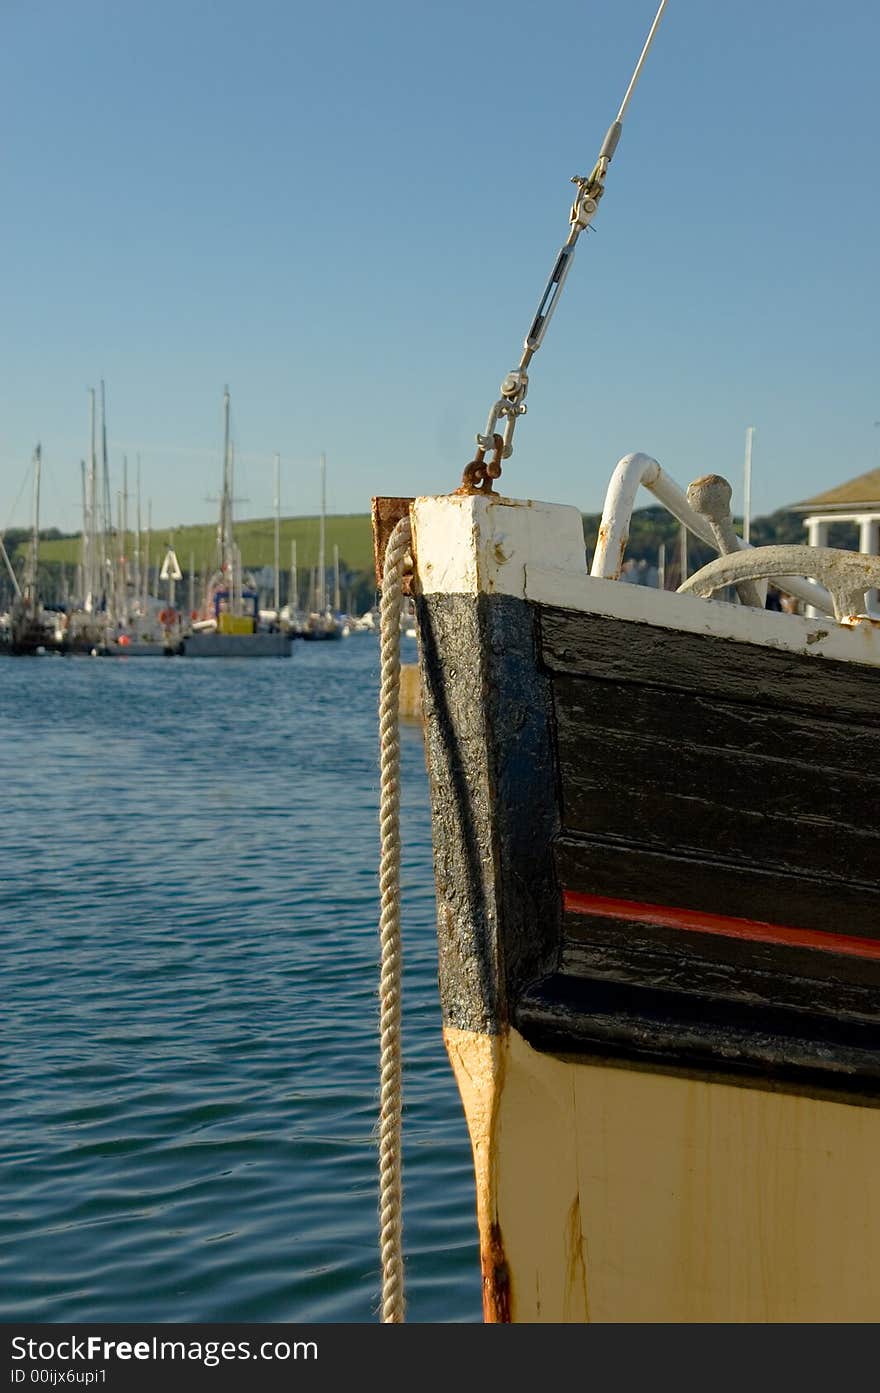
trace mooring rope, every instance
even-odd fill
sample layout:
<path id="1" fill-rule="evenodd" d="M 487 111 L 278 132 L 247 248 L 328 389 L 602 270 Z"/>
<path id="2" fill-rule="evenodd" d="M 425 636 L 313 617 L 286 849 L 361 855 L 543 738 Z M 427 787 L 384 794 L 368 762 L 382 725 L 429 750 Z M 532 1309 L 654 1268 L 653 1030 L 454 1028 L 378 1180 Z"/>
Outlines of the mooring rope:
<path id="1" fill-rule="evenodd" d="M 410 519 L 404 518 L 396 525 L 388 541 L 385 556 L 380 617 L 380 852 L 380 1024 L 379 1212 L 382 1273 L 382 1323 L 400 1323 L 405 1318 L 402 1230 L 401 1138 L 402 1132 L 401 1040 L 400 831 L 400 743 L 399 730 L 401 617 L 405 566 L 411 535 Z"/>

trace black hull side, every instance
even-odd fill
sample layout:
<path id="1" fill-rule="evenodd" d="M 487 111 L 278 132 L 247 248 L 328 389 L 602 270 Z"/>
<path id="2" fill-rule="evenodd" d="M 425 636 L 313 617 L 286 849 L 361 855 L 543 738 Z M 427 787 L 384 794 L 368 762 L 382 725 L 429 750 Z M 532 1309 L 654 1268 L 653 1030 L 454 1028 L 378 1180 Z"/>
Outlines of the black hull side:
<path id="1" fill-rule="evenodd" d="M 538 1050 L 819 1093 L 880 1097 L 880 742 L 880 675 L 874 668 L 493 596 L 431 596 L 419 600 L 429 763 L 432 783 L 442 1002 L 448 1025 L 497 1034 L 513 1023 Z"/>
<path id="2" fill-rule="evenodd" d="M 560 829 L 556 783 L 550 683 L 538 664 L 538 637 L 533 610 L 521 601 L 507 597 L 440 595 L 417 599 L 428 761 L 432 790 L 435 879 L 437 893 L 441 996 L 445 1023 L 460 1029 L 499 1035 L 508 1026 L 517 998 L 529 983 L 556 966 L 560 946 L 561 909 L 553 863 L 552 840 Z"/>

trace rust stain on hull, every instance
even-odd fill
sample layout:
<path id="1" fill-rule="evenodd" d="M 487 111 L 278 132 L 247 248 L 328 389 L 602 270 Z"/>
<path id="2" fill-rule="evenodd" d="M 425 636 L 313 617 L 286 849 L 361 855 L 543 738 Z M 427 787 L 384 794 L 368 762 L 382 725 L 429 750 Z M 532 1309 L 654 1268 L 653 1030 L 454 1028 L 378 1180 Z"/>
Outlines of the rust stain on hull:
<path id="1" fill-rule="evenodd" d="M 576 1193 L 569 1211 L 565 1240 L 566 1264 L 565 1305 L 564 1320 L 589 1320 L 586 1274 L 582 1243 L 582 1230 L 580 1194 Z"/>
<path id="2" fill-rule="evenodd" d="M 389 539 L 397 523 L 408 515 L 414 499 L 406 497 L 373 497 L 371 511 L 373 533 L 375 570 L 377 586 L 382 587 L 385 553 Z M 403 594 L 408 595 L 412 594 L 412 575 L 408 573 L 403 576 Z"/>
<path id="3" fill-rule="evenodd" d="M 510 1284 L 510 1275 L 500 1227 L 495 1221 L 489 1227 L 488 1233 L 484 1232 L 481 1225 L 480 1238 L 484 1323 L 511 1323 Z"/>
<path id="4" fill-rule="evenodd" d="M 472 1145 L 476 1188 L 477 1222 L 480 1244 L 484 1322 L 489 1323 L 512 1323 L 511 1277 L 501 1229 L 498 1220 L 496 1162 L 497 1156 L 496 1128 L 499 1096 L 502 1088 L 506 1053 L 506 1040 L 479 1032 L 470 1032 L 446 1025 L 443 1033 L 447 1050 L 459 1088 Z"/>

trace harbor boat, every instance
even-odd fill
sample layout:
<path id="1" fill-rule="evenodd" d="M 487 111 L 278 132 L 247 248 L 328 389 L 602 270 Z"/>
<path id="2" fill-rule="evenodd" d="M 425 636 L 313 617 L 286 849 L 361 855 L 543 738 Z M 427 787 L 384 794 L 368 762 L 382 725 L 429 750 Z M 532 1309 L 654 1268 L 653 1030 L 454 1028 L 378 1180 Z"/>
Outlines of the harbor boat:
<path id="1" fill-rule="evenodd" d="M 33 510 L 31 538 L 25 567 L 24 584 L 20 587 L 10 565 L 10 573 L 15 583 L 16 593 L 9 613 L 8 628 L 8 650 L 12 655 L 29 656 L 61 651 L 63 644 L 62 616 L 54 611 L 46 610 L 40 600 L 38 583 L 40 482 L 42 453 L 40 444 L 36 444 L 33 457 Z"/>
<path id="2" fill-rule="evenodd" d="M 134 549 L 133 571 L 129 566 L 127 547 L 129 536 L 127 508 L 129 498 L 127 460 L 123 457 L 123 489 L 119 497 L 118 538 L 122 540 L 115 561 L 116 583 L 113 622 L 108 624 L 101 655 L 126 658 L 174 656 L 182 653 L 184 617 L 174 604 L 174 584 L 183 577 L 171 543 L 159 574 L 159 581 L 169 580 L 169 598 L 165 603 L 149 593 L 149 539 L 151 524 L 144 538 L 142 531 L 140 463 L 138 458 L 136 526 L 133 537 Z M 142 565 L 142 541 L 147 542 L 145 556 L 146 564 Z M 170 564 L 173 560 L 174 575 L 170 578 Z M 191 595 L 193 580 L 190 576 Z"/>
<path id="3" fill-rule="evenodd" d="M 880 629 L 870 617 L 868 594 L 880 581 L 880 557 L 815 546 L 750 547 L 733 529 L 729 483 L 709 474 L 682 491 L 649 454 L 627 454 L 613 470 L 588 572 L 581 511 L 496 492 L 528 381 L 524 371 L 540 342 L 567 266 L 560 257 L 518 369 L 509 375 L 459 487 L 447 496 L 374 500 L 377 564 L 382 585 L 381 746 L 382 907 L 380 1197 L 384 1321 L 405 1318 L 400 1163 L 399 776 L 400 617 L 408 591 L 415 597 L 432 824 L 442 1028 L 472 1142 L 485 1319 L 490 1322 L 873 1322 L 880 1318 L 880 1211 L 872 1196 L 880 1145 L 880 782 L 871 753 L 880 750 Z M 719 555 L 672 592 L 620 581 L 633 503 L 641 487 Z M 604 154 L 574 201 L 571 242 L 593 212 L 608 166 Z M 764 608 L 766 580 L 807 609 L 804 614 Z M 623 107 L 602 151 L 616 144 Z"/>
<path id="4" fill-rule="evenodd" d="M 224 440 L 221 502 L 217 538 L 217 569 L 209 579 L 201 615 L 192 622 L 191 630 L 181 639 L 183 655 L 187 657 L 289 657 L 291 652 L 290 637 L 278 628 L 261 629 L 259 618 L 259 591 L 253 577 L 243 570 L 233 531 L 233 461 L 230 437 L 230 395 L 227 387 L 224 392 Z"/>
<path id="5" fill-rule="evenodd" d="M 116 571 L 112 555 L 112 520 L 110 508 L 110 483 L 107 439 L 105 386 L 102 380 L 100 433 L 101 447 L 101 466 L 98 461 L 98 426 L 95 388 L 89 388 L 89 438 L 88 463 L 81 461 L 82 485 L 82 526 L 79 574 L 82 588 L 78 600 L 67 612 L 64 634 L 64 651 L 69 654 L 100 656 L 106 654 L 116 628 L 114 599 Z"/>
<path id="6" fill-rule="evenodd" d="M 43 609 L 41 605 L 31 606 L 26 599 L 14 601 L 9 614 L 8 627 L 8 650 L 12 655 L 21 656 L 41 655 L 52 652 L 61 653 L 64 647 L 64 641 L 60 615 Z"/>
<path id="7" fill-rule="evenodd" d="M 108 631 L 102 655 L 124 658 L 174 656 L 182 653 L 182 640 L 179 633 L 178 617 L 176 612 L 171 616 L 166 608 L 153 613 L 130 615 L 125 624 L 118 624 L 115 631 Z"/>
<path id="8" fill-rule="evenodd" d="M 109 640 L 101 656 L 113 656 L 125 659 L 152 657 L 174 656 L 182 653 L 182 644 L 175 647 L 162 640 L 134 638 L 126 632 Z"/>
<path id="9" fill-rule="evenodd" d="M 282 631 L 286 633 L 291 640 L 302 637 L 304 617 L 292 602 L 282 606 L 279 612 L 279 618 Z"/>
<path id="10" fill-rule="evenodd" d="M 102 656 L 107 652 L 108 644 L 109 620 L 105 612 L 94 610 L 76 609 L 66 616 L 63 639 L 63 651 L 67 654 L 87 656 Z"/>
<path id="11" fill-rule="evenodd" d="M 290 655 L 291 638 L 279 628 L 260 629 L 259 625 L 258 608 L 259 592 L 245 580 L 239 581 L 234 570 L 231 590 L 225 575 L 215 575 L 209 584 L 207 604 L 213 611 L 212 617 L 195 620 L 181 641 L 183 655 L 190 657 L 284 657 Z"/>
<path id="12" fill-rule="evenodd" d="M 302 626 L 300 637 L 307 641 L 337 640 L 343 637 L 343 627 L 335 616 L 327 610 L 319 610 L 308 615 Z"/>

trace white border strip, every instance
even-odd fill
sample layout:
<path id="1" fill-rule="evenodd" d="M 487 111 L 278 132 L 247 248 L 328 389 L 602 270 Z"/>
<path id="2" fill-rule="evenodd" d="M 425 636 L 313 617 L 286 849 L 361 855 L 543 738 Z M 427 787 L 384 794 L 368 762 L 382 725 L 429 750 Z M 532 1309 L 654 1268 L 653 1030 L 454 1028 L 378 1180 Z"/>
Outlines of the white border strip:
<path id="1" fill-rule="evenodd" d="M 880 622 L 865 620 L 851 626 L 839 624 L 827 617 L 810 618 L 658 590 L 630 583 L 576 574 L 569 570 L 526 565 L 525 599 L 536 603 L 663 628 L 753 644 L 798 654 L 880 667 Z"/>

